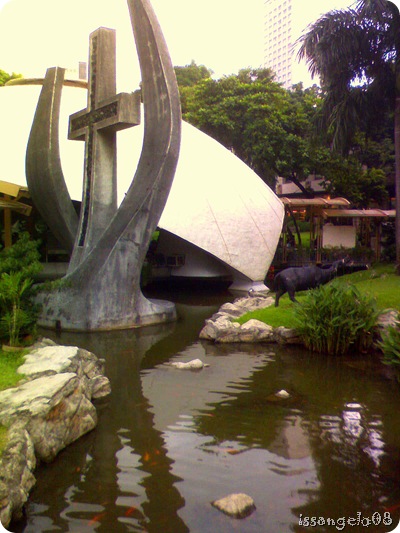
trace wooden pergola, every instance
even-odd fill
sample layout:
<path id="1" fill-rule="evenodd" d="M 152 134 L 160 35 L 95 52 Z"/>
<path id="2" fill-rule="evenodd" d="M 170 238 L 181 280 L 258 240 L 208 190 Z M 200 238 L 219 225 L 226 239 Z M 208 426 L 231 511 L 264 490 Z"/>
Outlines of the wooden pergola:
<path id="1" fill-rule="evenodd" d="M 4 245 L 6 248 L 12 246 L 12 234 L 11 230 L 12 224 L 12 212 L 16 212 L 26 216 L 30 216 L 32 210 L 31 206 L 21 201 L 30 197 L 29 192 L 27 187 L 0 180 L 0 207 L 3 211 L 4 233 Z"/>
<path id="2" fill-rule="evenodd" d="M 299 236 L 299 232 L 297 228 L 296 215 L 300 218 L 307 216 L 310 221 L 310 242 L 314 243 L 316 251 L 315 261 L 318 263 L 322 261 L 322 231 L 324 220 L 324 211 L 329 210 L 336 213 L 350 206 L 350 202 L 346 199 L 341 197 L 331 199 L 329 198 L 313 198 L 309 199 L 303 198 L 294 198 L 282 197 L 281 200 L 285 207 L 285 219 L 282 231 L 282 263 L 287 262 L 288 254 L 288 244 L 287 240 L 288 236 L 287 227 L 290 218 L 293 222 Z"/>
<path id="3" fill-rule="evenodd" d="M 374 249 L 375 260 L 379 262 L 381 255 L 381 240 L 382 224 L 383 222 L 391 219 L 395 219 L 396 214 L 396 210 L 366 209 L 362 210 L 356 209 L 328 209 L 323 210 L 322 214 L 325 219 L 334 218 L 340 218 L 357 219 L 360 223 L 360 236 L 364 246 L 370 246 Z M 372 221 L 376 221 L 374 225 L 372 225 Z"/>

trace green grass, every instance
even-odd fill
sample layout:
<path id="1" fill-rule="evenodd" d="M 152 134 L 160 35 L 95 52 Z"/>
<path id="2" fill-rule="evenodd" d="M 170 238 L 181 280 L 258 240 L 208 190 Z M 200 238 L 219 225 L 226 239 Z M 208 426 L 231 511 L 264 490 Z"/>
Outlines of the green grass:
<path id="1" fill-rule="evenodd" d="M 306 232 L 302 232 L 300 233 L 301 237 L 301 242 L 303 247 L 306 248 L 310 248 L 310 232 L 308 231 Z M 296 242 L 297 240 L 297 234 L 296 236 Z"/>
<path id="2" fill-rule="evenodd" d="M 17 369 L 23 364 L 25 355 L 28 350 L 21 350 L 17 352 L 5 352 L 0 349 L 0 390 L 3 390 L 14 387 L 25 376 L 17 373 Z M 7 442 L 7 428 L 0 425 L 0 458 Z"/>
<path id="3" fill-rule="evenodd" d="M 394 265 L 388 264 L 378 264 L 369 270 L 358 272 L 338 278 L 339 283 L 350 283 L 357 286 L 359 290 L 372 296 L 376 299 L 378 309 L 383 310 L 390 308 L 398 309 L 400 312 L 400 277 L 394 274 Z M 280 300 L 278 309 L 273 306 L 267 308 L 247 313 L 237 320 L 242 324 L 251 319 L 257 319 L 266 323 L 273 327 L 284 326 L 288 328 L 293 327 L 293 309 L 296 304 L 292 303 L 286 293 Z M 296 293 L 296 298 L 300 303 L 305 296 L 306 292 Z"/>
<path id="4" fill-rule="evenodd" d="M 0 350 L 0 390 L 2 390 L 16 386 L 19 381 L 23 378 L 23 375 L 17 373 L 17 369 L 23 364 L 24 360 L 24 356 L 27 352 L 27 350 L 23 350 L 16 352 L 5 352 Z"/>

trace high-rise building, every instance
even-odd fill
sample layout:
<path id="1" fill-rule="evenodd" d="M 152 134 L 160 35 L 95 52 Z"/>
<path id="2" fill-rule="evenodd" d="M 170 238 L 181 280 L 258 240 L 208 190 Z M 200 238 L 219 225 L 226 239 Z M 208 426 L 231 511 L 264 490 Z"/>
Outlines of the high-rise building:
<path id="1" fill-rule="evenodd" d="M 322 15 L 333 9 L 339 9 L 347 7 L 351 4 L 352 0 L 265 0 L 264 46 L 264 66 L 273 70 L 276 76 L 276 80 L 286 88 L 290 88 L 294 83 L 303 82 L 305 88 L 313 83 L 304 62 L 299 63 L 297 56 L 298 47 L 296 43 L 307 27 L 315 21 Z M 313 81 L 318 83 L 318 79 Z"/>
<path id="2" fill-rule="evenodd" d="M 274 71 L 277 81 L 281 82 L 286 89 L 292 86 L 293 40 L 293 6 L 294 0 L 265 0 L 265 41 L 264 58 L 265 66 Z"/>

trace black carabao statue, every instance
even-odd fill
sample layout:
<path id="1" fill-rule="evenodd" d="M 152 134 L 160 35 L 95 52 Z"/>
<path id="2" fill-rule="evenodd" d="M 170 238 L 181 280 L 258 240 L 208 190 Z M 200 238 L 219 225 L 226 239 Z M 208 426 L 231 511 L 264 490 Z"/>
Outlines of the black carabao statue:
<path id="1" fill-rule="evenodd" d="M 341 259 L 336 261 L 328 268 L 321 268 L 315 265 L 303 267 L 293 267 L 283 270 L 276 275 L 274 282 L 274 288 L 276 293 L 275 306 L 279 306 L 279 300 L 281 296 L 287 292 L 292 301 L 296 303 L 295 292 L 311 289 L 315 288 L 326 283 L 335 277 L 338 273 L 338 269 L 345 266 L 347 259 Z"/>

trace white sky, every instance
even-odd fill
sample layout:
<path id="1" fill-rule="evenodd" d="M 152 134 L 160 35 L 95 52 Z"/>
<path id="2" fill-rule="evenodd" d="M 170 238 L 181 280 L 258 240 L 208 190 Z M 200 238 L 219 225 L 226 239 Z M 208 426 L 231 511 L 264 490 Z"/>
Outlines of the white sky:
<path id="1" fill-rule="evenodd" d="M 0 70 L 22 73 L 26 77 L 37 76 L 42 77 L 48 67 L 57 65 L 69 68 L 76 68 L 79 61 L 87 61 L 89 33 L 101 25 L 117 29 L 118 64 L 118 90 L 133 90 L 140 80 L 126 0 L 0 0 Z M 195 0 L 152 0 L 152 4 L 162 27 L 174 65 L 187 65 L 193 60 L 213 70 L 216 77 L 236 73 L 242 68 L 263 66 L 263 49 L 264 0 Z M 320 13 L 326 12 L 335 7 L 342 7 L 350 4 L 350 0 L 302 0 L 302 6 L 315 12 L 316 4 Z"/>

